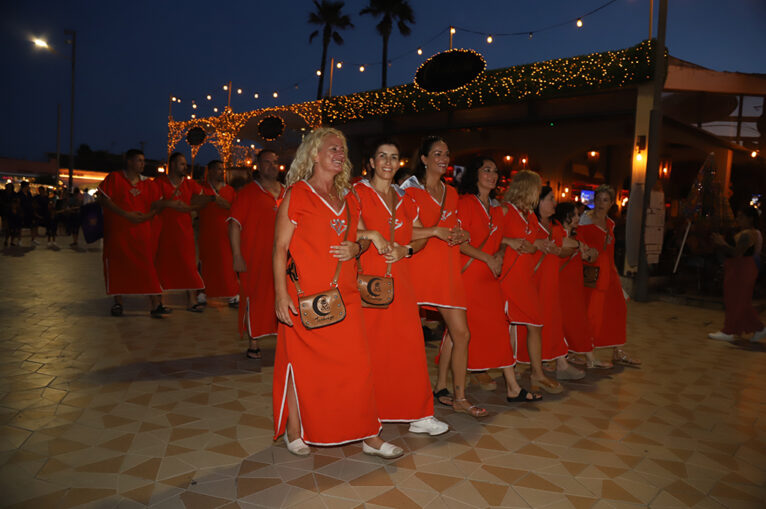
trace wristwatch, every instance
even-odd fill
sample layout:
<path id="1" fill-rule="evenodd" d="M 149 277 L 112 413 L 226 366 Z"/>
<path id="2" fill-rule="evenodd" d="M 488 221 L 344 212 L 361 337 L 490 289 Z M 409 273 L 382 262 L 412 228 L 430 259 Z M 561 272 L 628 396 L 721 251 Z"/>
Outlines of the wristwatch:
<path id="1" fill-rule="evenodd" d="M 412 257 L 414 252 L 412 246 L 408 245 L 407 246 L 407 253 L 405 257 L 405 258 L 409 258 Z"/>

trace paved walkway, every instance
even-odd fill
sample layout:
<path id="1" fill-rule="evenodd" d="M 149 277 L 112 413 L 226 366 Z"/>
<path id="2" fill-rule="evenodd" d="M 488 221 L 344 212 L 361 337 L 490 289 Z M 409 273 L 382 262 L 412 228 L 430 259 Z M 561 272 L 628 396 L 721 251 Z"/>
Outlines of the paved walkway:
<path id="1" fill-rule="evenodd" d="M 661 303 L 629 305 L 630 350 L 644 359 L 643 369 L 620 368 L 567 385 L 566 393 L 529 406 L 507 406 L 501 393 L 487 393 L 471 386 L 470 395 L 485 404 L 492 414 L 481 421 L 440 409 L 436 415 L 450 423 L 452 431 L 436 439 L 409 434 L 405 425 L 384 425 L 383 437 L 405 448 L 406 455 L 393 463 L 365 456 L 358 445 L 314 450 L 309 458 L 297 458 L 271 439 L 271 385 L 273 342 L 266 342 L 264 363 L 243 359 L 244 342 L 237 340 L 234 311 L 223 305 L 211 306 L 202 316 L 183 311 L 179 296 L 169 300 L 176 312 L 161 321 L 149 319 L 145 299 L 127 298 L 124 318 L 107 317 L 110 303 L 104 295 L 99 252 L 51 251 L 39 246 L 35 251 L 12 251 L 0 256 L 0 506 L 39 508 L 59 507 L 128 508 L 300 507 L 314 508 L 393 507 L 480 507 L 585 508 L 632 507 L 763 508 L 766 504 L 766 351 L 762 345 L 726 344 L 707 340 L 704 333 L 722 324 L 723 312 Z"/>

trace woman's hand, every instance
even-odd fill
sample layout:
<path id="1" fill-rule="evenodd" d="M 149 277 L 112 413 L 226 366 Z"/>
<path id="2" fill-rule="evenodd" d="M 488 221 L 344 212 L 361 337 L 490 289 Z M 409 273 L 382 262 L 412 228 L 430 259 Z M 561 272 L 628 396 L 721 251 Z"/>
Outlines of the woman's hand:
<path id="1" fill-rule="evenodd" d="M 385 239 L 378 231 L 373 231 L 370 233 L 369 240 L 372 242 L 379 254 L 384 255 L 390 253 L 392 248 L 392 244 Z"/>
<path id="2" fill-rule="evenodd" d="M 384 255 L 385 261 L 388 263 L 394 263 L 405 257 L 407 255 L 408 249 L 407 247 L 394 242 L 392 245 L 390 252 Z"/>
<path id="3" fill-rule="evenodd" d="M 450 246 L 453 246 L 461 244 L 469 240 L 470 236 L 468 232 L 464 230 L 457 225 L 452 229 L 450 231 L 450 237 L 448 242 Z"/>
<path id="4" fill-rule="evenodd" d="M 562 242 L 562 246 L 563 248 L 572 249 L 578 249 L 580 245 L 580 243 L 575 239 L 571 237 L 565 237 Z"/>
<path id="5" fill-rule="evenodd" d="M 293 324 L 290 313 L 297 316 L 298 314 L 296 308 L 289 295 L 285 294 L 278 294 L 275 299 L 275 309 L 276 315 L 279 321 L 289 326 L 293 326 Z"/>
<path id="6" fill-rule="evenodd" d="M 489 258 L 486 262 L 489 268 L 492 272 L 495 277 L 499 277 L 501 273 L 502 269 L 503 257 L 500 253 L 494 255 L 489 257 Z"/>
<path id="7" fill-rule="evenodd" d="M 433 236 L 441 240 L 446 242 L 451 245 L 452 230 L 445 227 L 433 227 Z"/>
<path id="8" fill-rule="evenodd" d="M 355 257 L 361 250 L 361 246 L 356 242 L 346 240 L 339 245 L 330 246 L 330 253 L 340 261 L 347 261 Z"/>
<path id="9" fill-rule="evenodd" d="M 233 270 L 238 273 L 242 273 L 247 271 L 247 267 L 243 257 L 241 254 L 233 256 Z"/>
<path id="10" fill-rule="evenodd" d="M 552 253 L 557 247 L 553 242 L 547 239 L 538 239 L 534 241 L 534 246 L 545 253 Z"/>

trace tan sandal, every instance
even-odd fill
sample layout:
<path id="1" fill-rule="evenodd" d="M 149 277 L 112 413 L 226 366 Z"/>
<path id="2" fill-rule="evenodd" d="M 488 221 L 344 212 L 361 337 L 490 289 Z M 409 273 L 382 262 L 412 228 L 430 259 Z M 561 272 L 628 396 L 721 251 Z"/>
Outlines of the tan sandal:
<path id="1" fill-rule="evenodd" d="M 476 418 L 483 417 L 487 416 L 489 414 L 487 410 L 483 408 L 472 405 L 466 408 L 455 404 L 453 404 L 453 408 L 455 412 L 468 414 Z M 454 403 L 461 402 L 467 402 L 467 399 L 464 398 L 460 399 L 454 399 Z"/>
<path id="2" fill-rule="evenodd" d="M 530 376 L 530 381 L 531 385 L 530 389 L 534 392 L 540 392 L 541 389 L 551 394 L 558 394 L 563 392 L 563 386 L 557 382 L 544 377 L 541 379 L 535 379 Z"/>
<path id="3" fill-rule="evenodd" d="M 624 351 L 618 348 L 615 348 L 613 356 L 613 363 L 620 364 L 631 367 L 637 367 L 641 366 L 642 362 L 638 359 L 632 358 Z"/>

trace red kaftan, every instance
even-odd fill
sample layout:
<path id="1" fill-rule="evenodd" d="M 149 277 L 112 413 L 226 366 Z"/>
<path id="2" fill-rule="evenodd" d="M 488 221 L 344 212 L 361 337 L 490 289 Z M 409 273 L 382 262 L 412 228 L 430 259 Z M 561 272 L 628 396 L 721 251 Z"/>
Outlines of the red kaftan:
<path id="1" fill-rule="evenodd" d="M 376 403 L 381 421 L 413 421 L 434 415 L 433 401 L 421 326 L 410 270 L 411 259 L 404 258 L 392 264 L 391 273 L 394 279 L 394 301 L 385 309 L 363 308 L 364 320 L 371 357 L 375 385 Z M 360 200 L 362 216 L 367 229 L 377 231 L 390 241 L 390 206 L 365 180 L 353 186 Z M 401 245 L 409 245 L 412 235 L 412 225 L 417 216 L 417 206 L 406 196 L 397 196 L 395 241 Z M 372 245 L 359 259 L 363 274 L 385 276 L 387 263 Z"/>
<path id="2" fill-rule="evenodd" d="M 509 327 L 504 310 L 505 300 L 499 282 L 485 262 L 461 254 L 461 270 L 469 261 L 474 260 L 462 274 L 468 302 L 467 319 L 471 337 L 468 347 L 468 371 L 476 371 L 513 366 L 515 362 L 509 332 Z M 499 251 L 502 239 L 503 211 L 502 206 L 491 206 L 489 213 L 476 195 L 464 195 L 459 198 L 458 215 L 463 229 L 469 232 L 471 246 L 478 248 L 483 243 L 481 251 L 493 255 Z"/>
<path id="3" fill-rule="evenodd" d="M 103 209 L 104 223 L 103 268 L 107 295 L 147 294 L 152 295 L 163 293 L 154 265 L 154 245 L 152 241 L 152 220 L 134 223 L 105 207 Z M 151 181 L 142 179 L 134 186 L 130 182 L 123 171 L 111 172 L 101 183 L 97 189 L 122 210 L 149 213 L 152 202 L 158 199 Z"/>
<path id="4" fill-rule="evenodd" d="M 306 329 L 297 315 L 292 317 L 293 327 L 279 323 L 273 382 L 273 412 L 276 437 L 284 433 L 287 419 L 286 389 L 288 376 L 292 376 L 297 398 L 302 427 L 301 437 L 306 443 L 318 445 L 337 445 L 376 436 L 381 428 L 376 407 L 370 353 L 366 338 L 360 297 L 356 283 L 356 262 L 351 260 L 343 263 L 337 284 L 347 311 L 345 318 L 336 324 L 311 330 Z M 349 194 L 341 211 L 336 211 L 304 180 L 291 186 L 288 217 L 296 226 L 289 248 L 296 265 L 301 287 L 306 296 L 329 289 L 338 261 L 329 252 L 331 246 L 340 244 L 348 228 L 348 239 L 355 239 L 359 215 L 358 202 Z M 298 309 L 298 299 L 294 283 L 284 275 L 292 302 Z M 348 224 L 347 208 L 352 220 Z"/>
<path id="5" fill-rule="evenodd" d="M 414 275 L 413 284 L 418 304 L 437 307 L 466 309 L 467 301 L 464 285 L 460 272 L 461 268 L 459 246 L 450 246 L 445 242 L 437 238 L 430 238 L 423 249 L 414 255 L 412 259 L 411 270 Z M 440 226 L 452 229 L 457 225 L 457 206 L 458 196 L 455 189 L 443 183 L 445 205 L 439 218 L 440 202 L 435 200 L 413 176 L 401 186 L 407 196 L 412 198 L 418 207 L 420 223 L 426 227 Z"/>
<path id="6" fill-rule="evenodd" d="M 514 324 L 538 326 L 542 326 L 542 314 L 537 286 L 533 280 L 534 269 L 541 255 L 538 251 L 532 254 L 520 254 L 510 247 L 506 249 L 501 276 L 501 286 L 506 302 L 506 313 L 509 321 Z M 506 215 L 503 230 L 503 237 L 515 239 L 523 238 L 532 244 L 536 238 L 538 221 L 534 213 L 525 214 L 513 205 L 509 203 L 509 209 Z"/>
<path id="7" fill-rule="evenodd" d="M 626 339 L 626 328 L 627 310 L 624 296 L 619 276 L 614 263 L 614 222 L 607 217 L 607 231 L 592 223 L 589 215 L 582 215 L 580 224 L 577 229 L 578 238 L 587 245 L 598 250 L 599 254 L 596 260 L 592 265 L 599 267 L 599 275 L 596 284 L 596 288 L 585 287 L 585 293 L 588 305 L 588 318 L 591 325 L 594 338 L 594 347 L 599 348 L 625 345 Z"/>
<path id="8" fill-rule="evenodd" d="M 587 315 L 587 305 L 583 280 L 583 263 L 579 249 L 568 258 L 562 261 L 559 278 L 560 286 L 560 301 L 564 336 L 570 351 L 577 353 L 587 353 L 593 351 L 593 337 Z"/>
<path id="9" fill-rule="evenodd" d="M 239 191 L 230 211 L 230 220 L 235 221 L 241 229 L 240 249 L 247 267 L 247 271 L 239 274 L 240 280 L 239 330 L 240 334 L 246 331 L 251 338 L 257 338 L 277 333 L 277 319 L 274 310 L 275 295 L 272 262 L 272 253 L 274 241 L 274 229 L 277 210 L 284 196 L 285 190 L 281 187 L 279 196 L 275 199 L 273 195 L 262 187 L 259 182 L 255 181 L 248 184 Z"/>
<path id="10" fill-rule="evenodd" d="M 197 268 L 196 248 L 190 213 L 178 211 L 171 208 L 165 208 L 160 212 L 161 226 L 158 247 L 155 259 L 155 264 L 160 281 L 164 290 L 194 290 L 204 288 L 204 284 Z M 179 200 L 190 206 L 192 196 L 200 194 L 202 188 L 197 182 L 184 177 L 177 187 L 172 184 L 166 174 L 154 178 L 154 182 L 162 199 L 173 200 Z"/>
<path id="11" fill-rule="evenodd" d="M 561 263 L 561 258 L 554 254 L 541 254 L 541 258 L 533 277 L 537 287 L 543 326 L 541 344 L 541 361 L 551 361 L 566 355 L 568 350 L 565 342 L 560 305 L 560 294 L 559 271 Z M 538 222 L 537 239 L 550 239 L 560 248 L 564 237 L 564 230 L 559 226 L 554 226 L 550 232 Z M 530 362 L 526 341 L 526 328 L 518 329 L 517 357 L 519 362 L 526 363 Z"/>
<path id="12" fill-rule="evenodd" d="M 230 215 L 229 210 L 211 202 L 199 211 L 199 235 L 198 239 L 201 274 L 205 284 L 205 292 L 210 298 L 223 297 L 235 297 L 239 291 L 239 285 L 236 274 L 233 269 L 233 261 L 226 220 Z M 236 192 L 231 186 L 225 185 L 217 192 L 209 182 L 203 186 L 203 194 L 210 196 L 219 195 L 231 204 L 235 200 Z"/>

